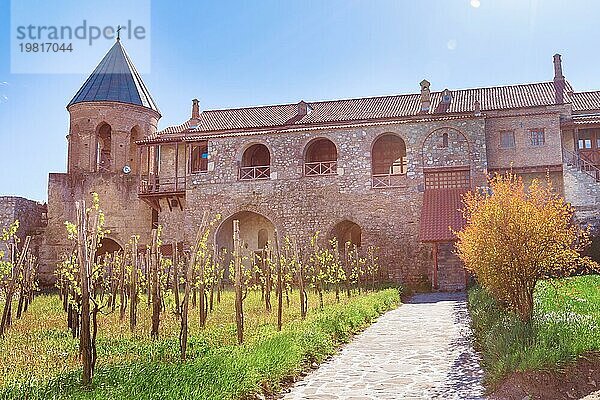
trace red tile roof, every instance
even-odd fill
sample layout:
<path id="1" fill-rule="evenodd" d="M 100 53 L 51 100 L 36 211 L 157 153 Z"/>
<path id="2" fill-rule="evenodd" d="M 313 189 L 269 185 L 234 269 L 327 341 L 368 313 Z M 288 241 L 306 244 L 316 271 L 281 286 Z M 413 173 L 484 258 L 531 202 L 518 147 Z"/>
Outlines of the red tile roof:
<path id="1" fill-rule="evenodd" d="M 592 91 L 590 92 L 583 92 L 573 93 L 570 95 L 573 109 L 573 112 L 578 113 L 587 111 L 598 110 L 600 109 L 600 91 Z"/>
<path id="2" fill-rule="evenodd" d="M 189 121 L 177 126 L 168 127 L 157 134 L 167 134 L 187 132 L 200 134 L 221 131 L 235 131 L 293 126 L 314 125 L 329 123 L 423 116 L 437 116 L 446 114 L 473 113 L 475 101 L 479 101 L 482 111 L 544 106 L 555 104 L 555 89 L 553 81 L 536 83 L 482 88 L 465 89 L 450 91 L 451 99 L 450 104 L 441 106 L 442 92 L 431 92 L 431 109 L 423 114 L 420 108 L 420 93 L 328 101 L 310 102 L 311 112 L 299 119 L 294 119 L 298 113 L 298 104 L 291 104 L 203 111 L 197 127 L 191 127 Z M 565 101 L 570 101 L 569 93 L 573 91 L 570 84 L 566 83 Z"/>
<path id="3" fill-rule="evenodd" d="M 447 242 L 456 240 L 456 237 L 451 230 L 461 230 L 465 225 L 465 221 L 461 211 L 459 211 L 463 208 L 462 195 L 469 190 L 461 187 L 460 189 L 427 189 L 424 194 L 419 236 L 421 241 L 426 242 Z"/>

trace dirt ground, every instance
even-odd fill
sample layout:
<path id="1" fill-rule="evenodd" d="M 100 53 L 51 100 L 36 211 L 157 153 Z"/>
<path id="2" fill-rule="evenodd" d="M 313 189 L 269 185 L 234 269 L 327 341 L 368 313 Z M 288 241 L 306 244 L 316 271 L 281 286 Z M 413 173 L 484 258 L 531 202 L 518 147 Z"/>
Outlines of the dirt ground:
<path id="1" fill-rule="evenodd" d="M 489 400 L 544 400 L 548 399 L 567 400 L 577 399 L 594 400 L 600 400 L 600 354 L 592 354 L 581 358 L 575 362 L 561 367 L 552 371 L 517 372 L 509 376 L 501 383 L 493 394 L 488 397 Z"/>

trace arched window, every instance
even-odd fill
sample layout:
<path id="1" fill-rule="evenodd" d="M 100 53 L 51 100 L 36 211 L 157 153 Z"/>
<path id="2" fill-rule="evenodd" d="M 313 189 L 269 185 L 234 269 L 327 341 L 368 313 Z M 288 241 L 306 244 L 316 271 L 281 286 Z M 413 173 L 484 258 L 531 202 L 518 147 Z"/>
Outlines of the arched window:
<path id="1" fill-rule="evenodd" d="M 309 143 L 305 152 L 304 169 L 305 175 L 322 175 L 337 174 L 337 150 L 335 144 L 328 139 L 320 138 Z"/>
<path id="2" fill-rule="evenodd" d="M 372 174 L 373 178 L 372 185 L 374 188 L 385 187 L 392 187 L 400 185 L 402 181 L 402 177 L 406 174 L 407 170 L 406 146 L 404 141 L 399 136 L 392 134 L 384 134 L 377 139 L 374 144 L 372 150 Z"/>
<path id="3" fill-rule="evenodd" d="M 262 144 L 253 144 L 243 152 L 239 176 L 240 180 L 270 179 L 270 153 L 268 148 Z"/>
<path id="4" fill-rule="evenodd" d="M 109 171 L 111 166 L 112 161 L 111 150 L 111 136 L 112 130 L 110 124 L 104 123 L 98 128 L 97 141 L 96 162 L 98 171 Z"/>
<path id="5" fill-rule="evenodd" d="M 449 146 L 449 141 L 448 132 L 444 132 L 442 136 L 442 143 L 441 147 L 446 148 Z"/>

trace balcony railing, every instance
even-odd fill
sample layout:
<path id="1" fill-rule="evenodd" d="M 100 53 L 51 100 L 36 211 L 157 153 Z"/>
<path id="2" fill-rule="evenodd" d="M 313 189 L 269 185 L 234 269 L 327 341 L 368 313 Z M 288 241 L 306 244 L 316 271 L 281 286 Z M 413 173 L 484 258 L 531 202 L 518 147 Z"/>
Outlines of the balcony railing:
<path id="1" fill-rule="evenodd" d="M 600 183 L 600 169 L 598 166 L 584 158 L 582 155 L 571 151 L 563 147 L 562 151 L 563 153 L 563 162 L 570 166 L 572 166 L 581 171 L 587 174 L 593 178 Z"/>
<path id="2" fill-rule="evenodd" d="M 172 193 L 185 191 L 186 183 L 186 177 L 184 176 L 166 178 L 161 176 L 142 176 L 138 192 L 140 194 L 151 194 Z"/>
<path id="3" fill-rule="evenodd" d="M 373 174 L 372 177 L 372 188 L 387 188 L 400 187 L 405 186 L 406 182 L 406 174 Z"/>
<path id="4" fill-rule="evenodd" d="M 239 180 L 257 180 L 270 179 L 270 166 L 243 166 L 245 167 L 240 167 L 239 172 Z"/>
<path id="5" fill-rule="evenodd" d="M 304 175 L 330 175 L 337 174 L 337 161 L 322 161 L 318 162 L 304 162 Z"/>

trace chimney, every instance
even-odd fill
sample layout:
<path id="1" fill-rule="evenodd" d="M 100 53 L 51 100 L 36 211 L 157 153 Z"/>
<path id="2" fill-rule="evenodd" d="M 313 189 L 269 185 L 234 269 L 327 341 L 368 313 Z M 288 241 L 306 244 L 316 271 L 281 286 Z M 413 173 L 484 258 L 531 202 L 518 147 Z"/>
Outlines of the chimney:
<path id="1" fill-rule="evenodd" d="M 564 104 L 564 92 L 566 84 L 564 75 L 563 77 L 561 56 L 560 54 L 556 54 L 553 56 L 554 72 L 554 76 L 555 98 L 555 104 Z"/>
<path id="2" fill-rule="evenodd" d="M 197 99 L 193 99 L 192 102 L 192 108 L 191 119 L 198 120 L 200 119 L 199 100 Z"/>
<path id="3" fill-rule="evenodd" d="M 421 106 L 421 113 L 428 113 L 430 109 L 431 105 L 430 86 L 430 82 L 424 79 L 420 82 L 421 92 L 420 100 Z"/>

